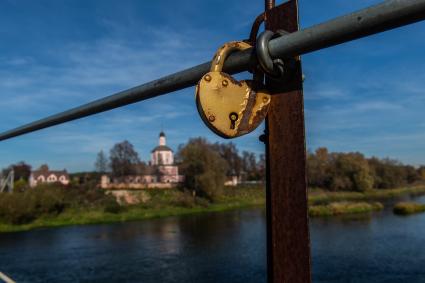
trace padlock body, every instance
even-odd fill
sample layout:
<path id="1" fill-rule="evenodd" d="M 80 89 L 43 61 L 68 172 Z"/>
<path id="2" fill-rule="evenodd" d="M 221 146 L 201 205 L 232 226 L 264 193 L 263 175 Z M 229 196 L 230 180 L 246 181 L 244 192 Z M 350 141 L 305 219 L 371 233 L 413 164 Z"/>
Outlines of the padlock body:
<path id="1" fill-rule="evenodd" d="M 225 138 L 234 138 L 248 133 L 254 130 L 264 119 L 267 113 L 270 102 L 270 95 L 263 91 L 259 90 L 253 91 L 252 86 L 252 81 L 237 81 L 226 73 L 218 71 L 213 71 L 204 75 L 198 83 L 196 93 L 196 102 L 199 114 L 207 126 L 217 134 Z"/>

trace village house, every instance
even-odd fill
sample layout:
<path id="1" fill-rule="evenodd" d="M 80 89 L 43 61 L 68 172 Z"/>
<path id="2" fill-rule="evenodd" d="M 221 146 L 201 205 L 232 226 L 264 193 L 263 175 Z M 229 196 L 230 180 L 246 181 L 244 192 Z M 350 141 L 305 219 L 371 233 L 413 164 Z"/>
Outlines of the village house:
<path id="1" fill-rule="evenodd" d="M 225 183 L 224 184 L 225 186 L 229 186 L 234 187 L 241 183 L 241 176 L 237 176 L 235 170 L 231 170 L 231 171 L 226 177 Z"/>
<path id="2" fill-rule="evenodd" d="M 44 183 L 59 183 L 64 185 L 68 185 L 70 181 L 69 175 L 65 169 L 61 171 L 51 171 L 47 165 L 43 165 L 37 170 L 31 171 L 30 178 L 29 176 L 29 181 L 30 187 L 35 187 L 39 184 Z"/>
<path id="3" fill-rule="evenodd" d="M 151 159 L 148 165 L 144 170 L 144 175 L 137 175 L 127 176 L 122 179 L 112 179 L 107 175 L 103 175 L 101 178 L 101 188 L 106 189 L 110 189 L 127 188 L 131 189 L 154 188 L 170 188 L 175 187 L 178 183 L 183 182 L 185 176 L 179 175 L 178 167 L 174 162 L 174 154 L 172 149 L 166 145 L 166 137 L 164 132 L 159 133 L 159 140 L 158 145 L 151 152 Z"/>

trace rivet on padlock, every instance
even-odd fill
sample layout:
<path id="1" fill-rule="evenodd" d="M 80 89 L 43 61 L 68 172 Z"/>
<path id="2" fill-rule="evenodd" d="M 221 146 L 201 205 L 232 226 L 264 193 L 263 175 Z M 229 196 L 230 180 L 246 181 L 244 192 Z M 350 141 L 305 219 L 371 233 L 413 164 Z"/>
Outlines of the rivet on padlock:
<path id="1" fill-rule="evenodd" d="M 209 73 L 205 74 L 198 83 L 196 90 L 196 103 L 199 114 L 206 125 L 217 134 L 225 138 L 234 138 L 251 132 L 256 129 L 265 118 L 270 104 L 270 96 L 266 91 L 257 89 L 257 88 L 252 80 L 246 80 L 238 81 L 228 74 L 222 71 L 223 64 L 230 53 L 238 50 L 242 50 L 252 47 L 247 43 L 239 41 L 235 41 L 224 44 L 217 52 L 214 57 Z"/>

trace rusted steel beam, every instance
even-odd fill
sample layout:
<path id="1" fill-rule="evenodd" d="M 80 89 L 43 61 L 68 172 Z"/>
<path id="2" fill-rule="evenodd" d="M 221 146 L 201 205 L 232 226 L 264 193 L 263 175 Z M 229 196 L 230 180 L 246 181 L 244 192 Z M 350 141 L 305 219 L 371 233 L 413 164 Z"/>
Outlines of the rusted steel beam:
<path id="1" fill-rule="evenodd" d="M 265 11 L 270 10 L 275 7 L 275 0 L 265 0 Z"/>
<path id="2" fill-rule="evenodd" d="M 306 283 L 311 281 L 310 242 L 308 220 L 306 169 L 306 154 L 301 62 L 299 57 L 294 60 L 285 62 L 286 68 L 285 72 L 289 74 L 283 81 L 278 82 L 270 80 L 266 81 L 268 88 L 273 94 L 270 108 L 266 123 L 267 188 L 267 220 L 268 274 L 268 282 Z M 290 33 L 295 32 L 299 29 L 298 20 L 298 5 L 297 0 L 292 0 L 266 12 L 266 29 L 274 31 L 282 29 Z"/>

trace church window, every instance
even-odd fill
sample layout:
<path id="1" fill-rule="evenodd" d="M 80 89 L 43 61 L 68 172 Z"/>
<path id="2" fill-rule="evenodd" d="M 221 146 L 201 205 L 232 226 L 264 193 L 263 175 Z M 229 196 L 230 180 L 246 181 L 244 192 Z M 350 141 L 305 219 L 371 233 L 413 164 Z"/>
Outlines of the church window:
<path id="1" fill-rule="evenodd" d="M 47 180 L 49 181 L 47 182 L 53 182 L 57 181 L 57 177 L 54 175 L 50 175 Z"/>

